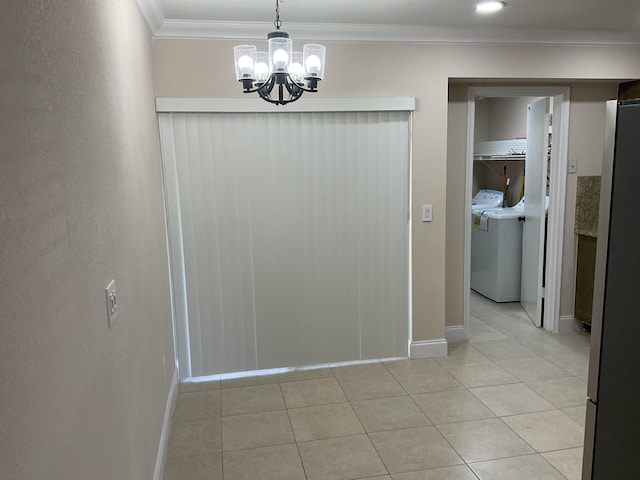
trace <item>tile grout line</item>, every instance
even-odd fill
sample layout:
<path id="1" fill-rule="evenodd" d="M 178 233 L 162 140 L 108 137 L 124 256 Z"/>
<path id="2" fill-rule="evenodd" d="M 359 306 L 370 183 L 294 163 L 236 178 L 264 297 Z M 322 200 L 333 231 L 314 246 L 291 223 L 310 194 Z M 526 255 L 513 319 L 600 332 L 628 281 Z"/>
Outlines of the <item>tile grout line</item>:
<path id="1" fill-rule="evenodd" d="M 278 384 L 283 400 L 285 406 L 285 410 L 289 423 L 298 455 L 305 479 L 308 480 L 308 476 L 301 453 L 299 444 L 292 422 L 289 412 L 289 408 L 287 405 L 284 393 L 281 383 L 278 378 Z"/>
<path id="2" fill-rule="evenodd" d="M 472 474 L 478 478 L 474 471 L 470 468 L 468 464 L 462 456 L 442 433 L 431 419 L 424 410 L 420 407 L 412 396 L 412 395 L 407 392 L 408 396 L 428 420 L 431 424 L 431 425 L 458 456 L 463 463 Z M 464 390 L 468 390 L 464 385 L 443 366 L 440 367 L 442 368 L 455 378 L 462 385 Z M 393 372 L 385 364 L 385 366 L 394 377 Z M 454 390 L 444 390 L 447 391 L 459 391 L 460 389 Z M 424 392 L 427 393 L 438 393 L 436 392 Z M 438 363 L 437 360 L 436 358 L 436 363 Z M 400 383 L 399 380 L 395 379 Z"/>
<path id="3" fill-rule="evenodd" d="M 374 450 L 378 458 L 386 471 L 387 475 L 391 475 L 387 466 L 380 454 L 374 443 L 369 435 L 369 433 L 363 424 L 360 418 L 354 408 L 351 400 L 345 392 L 337 377 L 335 377 L 335 373 L 332 367 L 332 371 L 335 379 L 338 385 L 346 399 L 348 404 L 355 416 L 359 423 L 371 446 Z M 387 398 L 392 398 L 391 396 Z"/>
<path id="4" fill-rule="evenodd" d="M 567 477 L 555 467 L 556 466 L 552 464 L 540 453 L 537 454 L 552 468 L 560 475 L 564 478 L 567 479 Z M 545 453 L 547 453 L 546 451 Z"/>
<path id="5" fill-rule="evenodd" d="M 225 472 L 225 460 L 224 449 L 223 444 L 224 446 L 223 429 L 223 406 L 222 383 L 221 379 L 218 383 L 218 388 L 220 403 L 219 409 L 220 417 L 220 446 L 221 454 L 220 452 L 221 460 L 221 474 L 222 480 L 224 480 Z"/>

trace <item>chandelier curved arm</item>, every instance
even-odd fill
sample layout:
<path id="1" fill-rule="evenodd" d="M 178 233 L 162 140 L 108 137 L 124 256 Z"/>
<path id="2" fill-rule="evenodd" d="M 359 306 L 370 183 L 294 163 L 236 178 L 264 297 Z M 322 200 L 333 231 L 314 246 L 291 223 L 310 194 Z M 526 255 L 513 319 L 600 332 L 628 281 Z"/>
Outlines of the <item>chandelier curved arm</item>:
<path id="1" fill-rule="evenodd" d="M 295 84 L 296 87 L 305 92 L 310 92 L 314 93 L 317 92 L 317 83 L 320 79 L 312 78 L 312 82 L 310 87 L 307 87 L 303 84 L 295 82 L 291 80 L 293 84 Z M 311 80 L 308 78 L 304 80 Z"/>
<path id="2" fill-rule="evenodd" d="M 288 78 L 284 78 L 276 82 L 278 85 L 278 98 L 275 99 L 270 96 L 271 90 L 257 90 L 260 97 L 271 103 L 279 105 L 285 105 L 293 102 L 299 99 L 304 92 L 294 84 Z M 285 99 L 285 89 L 289 93 L 289 97 Z"/>
<path id="3" fill-rule="evenodd" d="M 299 99 L 304 92 L 317 92 L 317 83 L 320 79 L 310 77 L 304 78 L 310 86 L 294 81 L 290 74 L 282 72 L 271 74 L 267 81 L 256 85 L 253 80 L 247 79 L 242 79 L 244 93 L 258 93 L 261 98 L 271 103 L 283 105 L 293 102 Z M 271 95 L 273 90 L 276 85 L 278 86 L 278 96 L 275 100 Z M 285 90 L 289 94 L 289 98 L 285 98 Z"/>
<path id="4" fill-rule="evenodd" d="M 287 78 L 284 84 L 285 87 L 289 93 L 289 94 L 294 95 L 301 95 L 304 90 L 299 84 L 292 80 L 290 76 L 287 76 Z"/>
<path id="5" fill-rule="evenodd" d="M 272 75 L 265 83 L 254 84 L 254 80 L 250 80 L 249 83 L 243 83 L 246 81 L 242 80 L 243 84 L 243 93 L 253 93 L 263 91 L 270 93 L 273 88 L 275 84 L 275 77 Z"/>

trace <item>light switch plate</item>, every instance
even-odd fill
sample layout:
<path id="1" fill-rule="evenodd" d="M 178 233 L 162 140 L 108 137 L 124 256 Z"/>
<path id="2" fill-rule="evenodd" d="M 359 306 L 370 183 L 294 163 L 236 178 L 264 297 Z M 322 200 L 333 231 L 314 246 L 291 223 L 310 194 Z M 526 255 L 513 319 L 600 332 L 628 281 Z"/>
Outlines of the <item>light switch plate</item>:
<path id="1" fill-rule="evenodd" d="M 571 158 L 569 159 L 568 168 L 568 173 L 577 173 L 577 162 L 576 158 Z"/>
<path id="2" fill-rule="evenodd" d="M 425 222 L 431 222 L 432 220 L 432 205 L 423 205 L 422 208 L 422 221 Z"/>
<path id="3" fill-rule="evenodd" d="M 118 314 L 117 298 L 116 293 L 116 287 L 115 280 L 112 280 L 108 285 L 105 291 L 107 311 L 108 327 L 110 328 L 116 319 Z"/>

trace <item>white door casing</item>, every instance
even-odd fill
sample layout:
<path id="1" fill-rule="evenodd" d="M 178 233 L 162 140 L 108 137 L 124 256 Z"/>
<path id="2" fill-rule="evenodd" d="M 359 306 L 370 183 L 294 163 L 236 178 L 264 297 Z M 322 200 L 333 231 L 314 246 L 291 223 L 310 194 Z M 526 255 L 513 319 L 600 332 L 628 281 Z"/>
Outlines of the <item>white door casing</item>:
<path id="1" fill-rule="evenodd" d="M 553 97 L 554 141 L 552 146 L 551 163 L 550 203 L 548 211 L 547 262 L 545 288 L 544 316 L 545 320 L 543 328 L 558 333 L 560 322 L 560 296 L 565 208 L 568 145 L 568 134 L 570 103 L 570 87 L 554 86 L 485 86 L 483 87 L 470 87 L 468 101 L 465 211 L 464 280 L 463 284 L 464 314 L 463 332 L 456 334 L 456 342 L 469 338 L 470 304 L 471 200 L 472 196 L 475 119 L 475 102 L 477 97 L 507 97 L 522 96 Z"/>

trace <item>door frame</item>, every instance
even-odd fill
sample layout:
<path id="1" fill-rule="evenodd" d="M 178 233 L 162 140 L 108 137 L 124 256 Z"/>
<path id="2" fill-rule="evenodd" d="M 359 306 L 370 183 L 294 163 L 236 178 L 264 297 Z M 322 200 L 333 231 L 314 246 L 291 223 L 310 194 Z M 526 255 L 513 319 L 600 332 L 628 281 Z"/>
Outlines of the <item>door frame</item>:
<path id="1" fill-rule="evenodd" d="M 551 157 L 551 178 L 549 194 L 550 198 L 547 229 L 547 249 L 545 281 L 545 297 L 543 313 L 543 328 L 556 333 L 560 330 L 560 296 L 563 250 L 566 191 L 570 102 L 570 86 L 480 86 L 469 88 L 468 97 L 467 128 L 466 181 L 465 191 L 464 264 L 464 336 L 469 339 L 470 309 L 471 222 L 471 212 L 473 172 L 473 161 L 475 129 L 475 102 L 478 97 L 519 97 L 524 96 L 553 97 L 553 137 Z"/>

